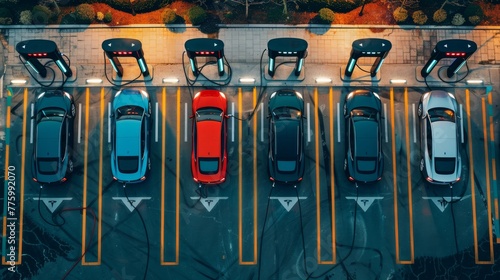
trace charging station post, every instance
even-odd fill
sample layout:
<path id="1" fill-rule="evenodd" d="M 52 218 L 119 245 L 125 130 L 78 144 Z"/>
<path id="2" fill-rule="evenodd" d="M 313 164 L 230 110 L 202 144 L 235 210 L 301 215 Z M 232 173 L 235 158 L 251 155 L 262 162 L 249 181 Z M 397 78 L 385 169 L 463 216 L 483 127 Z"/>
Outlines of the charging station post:
<path id="1" fill-rule="evenodd" d="M 448 78 L 453 77 L 461 68 L 465 64 L 467 60 L 477 49 L 477 45 L 474 41 L 459 39 L 451 39 L 449 40 L 443 40 L 438 42 L 432 52 L 431 56 L 421 71 L 421 74 L 424 78 L 428 76 L 440 60 L 446 58 L 450 58 L 455 59 L 448 68 L 447 73 Z"/>
<path id="2" fill-rule="evenodd" d="M 146 77 L 150 75 L 144 56 L 144 53 L 142 48 L 142 44 L 139 40 L 127 38 L 114 38 L 105 40 L 102 44 L 102 48 L 109 60 L 114 70 L 119 77 L 123 77 L 123 68 L 118 58 L 121 57 L 134 57 L 137 61 L 140 69 L 143 76 Z"/>
<path id="3" fill-rule="evenodd" d="M 36 39 L 34 40 L 28 40 L 19 42 L 16 46 L 16 50 L 20 55 L 33 70 L 43 78 L 47 77 L 47 70 L 43 64 L 38 59 L 49 59 L 53 60 L 59 69 L 68 77 L 72 77 L 72 71 L 69 66 L 65 61 L 55 42 L 48 40 Z"/>
<path id="4" fill-rule="evenodd" d="M 345 70 L 345 76 L 351 77 L 355 67 L 358 59 L 362 57 L 376 57 L 376 59 L 371 67 L 370 72 L 371 77 L 375 77 L 380 69 L 385 59 L 392 47 L 392 45 L 390 41 L 384 39 L 374 38 L 367 38 L 363 39 L 355 40 L 352 44 L 352 48 L 347 66 Z"/>
<path id="5" fill-rule="evenodd" d="M 276 38 L 268 41 L 268 49 L 269 61 L 268 74 L 272 77 L 274 76 L 275 72 L 276 65 L 275 61 L 276 57 L 280 56 L 287 57 L 297 57 L 297 59 L 294 72 L 295 76 L 299 76 L 302 70 L 304 63 L 305 58 L 307 55 L 307 50 L 308 44 L 305 40 L 297 38 Z"/>
<path id="6" fill-rule="evenodd" d="M 218 39 L 204 38 L 196 38 L 185 41 L 185 47 L 188 57 L 190 61 L 190 65 L 192 72 L 194 76 L 198 76 L 200 74 L 198 70 L 197 62 L 196 57 L 215 57 L 217 60 L 217 64 L 218 72 L 219 76 L 223 76 L 225 72 L 224 69 L 224 42 Z"/>

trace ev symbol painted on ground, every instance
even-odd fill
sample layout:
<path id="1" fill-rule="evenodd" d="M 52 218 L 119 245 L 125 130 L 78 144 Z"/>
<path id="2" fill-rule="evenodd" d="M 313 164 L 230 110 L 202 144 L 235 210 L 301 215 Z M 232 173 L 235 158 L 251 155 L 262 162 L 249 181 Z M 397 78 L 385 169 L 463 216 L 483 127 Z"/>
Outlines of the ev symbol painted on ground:
<path id="1" fill-rule="evenodd" d="M 357 203 L 364 212 L 366 212 L 373 203 L 376 200 L 380 200 L 384 198 L 385 197 L 344 197 L 347 199 L 357 200 Z"/>
<path id="2" fill-rule="evenodd" d="M 291 210 L 298 201 L 299 199 L 304 200 L 308 198 L 306 197 L 270 197 L 270 199 L 277 199 L 281 204 L 287 211 L 288 212 Z"/>
<path id="3" fill-rule="evenodd" d="M 36 201 L 40 200 L 43 202 L 51 213 L 55 213 L 53 212 L 60 206 L 63 201 L 69 201 L 73 199 L 72 197 L 68 197 L 50 198 L 41 198 L 35 197 L 32 199 Z"/>
<path id="4" fill-rule="evenodd" d="M 196 197 L 190 197 L 191 199 L 196 200 L 200 200 L 200 201 L 205 208 L 206 208 L 208 212 L 211 212 L 212 210 L 220 200 L 224 200 L 229 198 L 227 197 L 208 197 L 204 198 Z"/>
<path id="5" fill-rule="evenodd" d="M 126 197 L 112 197 L 113 200 L 121 200 L 124 204 L 129 210 L 131 212 L 133 212 L 135 208 L 139 207 L 138 206 L 142 201 L 143 200 L 148 200 L 152 198 L 150 197 L 129 197 L 129 199 Z M 130 202 L 128 201 L 129 200 L 130 200 Z"/>
<path id="6" fill-rule="evenodd" d="M 442 196 L 438 197 L 421 197 L 426 200 L 431 200 L 441 212 L 444 212 L 447 207 L 450 203 L 450 201 L 453 201 L 453 203 L 460 201 L 469 197 L 471 197 L 471 195 L 466 195 L 468 196 L 460 197 L 456 196 L 450 197 L 451 196 L 446 197 Z"/>

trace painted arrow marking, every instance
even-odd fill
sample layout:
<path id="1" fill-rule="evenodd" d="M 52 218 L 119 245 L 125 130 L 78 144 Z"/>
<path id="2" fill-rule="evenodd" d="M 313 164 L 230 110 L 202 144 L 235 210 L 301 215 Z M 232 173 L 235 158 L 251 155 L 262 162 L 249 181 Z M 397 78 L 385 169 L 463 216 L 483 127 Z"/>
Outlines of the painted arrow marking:
<path id="1" fill-rule="evenodd" d="M 304 200 L 308 198 L 306 197 L 298 197 L 294 196 L 296 197 L 270 197 L 270 199 L 277 199 L 281 204 L 287 211 L 288 212 L 291 210 L 298 201 L 299 199 Z"/>
<path id="2" fill-rule="evenodd" d="M 208 197 L 199 199 L 201 198 L 199 197 L 191 197 L 191 199 L 196 200 L 200 200 L 200 201 L 205 208 L 206 208 L 208 212 L 212 212 L 211 211 L 220 200 L 224 200 L 229 198 L 227 197 Z"/>
<path id="3" fill-rule="evenodd" d="M 43 202 L 51 213 L 55 213 L 54 212 L 59 206 L 62 202 L 66 200 L 69 201 L 73 199 L 72 197 L 68 197 L 50 198 L 41 198 L 35 197 L 32 199 L 37 201 L 39 200 L 43 201 Z"/>
<path id="4" fill-rule="evenodd" d="M 366 212 L 373 203 L 376 200 L 380 200 L 384 198 L 385 197 L 357 197 L 359 198 L 353 197 L 346 197 L 344 198 L 349 199 L 356 200 L 357 198 L 357 203 L 364 212 Z"/>
<path id="5" fill-rule="evenodd" d="M 128 197 L 112 197 L 113 200 L 120 200 L 123 202 L 130 212 L 133 212 L 135 208 L 137 208 L 139 204 L 140 204 L 142 200 L 148 200 L 152 198 L 150 197 L 129 197 L 130 203 L 127 198 Z"/>

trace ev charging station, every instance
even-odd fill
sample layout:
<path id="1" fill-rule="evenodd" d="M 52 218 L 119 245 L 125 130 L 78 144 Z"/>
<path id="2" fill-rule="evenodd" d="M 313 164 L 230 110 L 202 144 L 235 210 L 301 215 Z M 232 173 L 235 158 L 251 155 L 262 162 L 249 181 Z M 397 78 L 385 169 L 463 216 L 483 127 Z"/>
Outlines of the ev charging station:
<path id="1" fill-rule="evenodd" d="M 346 68 L 344 73 L 345 77 L 351 78 L 358 60 L 359 58 L 364 57 L 374 57 L 376 58 L 370 70 L 370 76 L 375 78 L 379 71 L 384 61 L 392 47 L 392 45 L 390 41 L 384 39 L 374 38 L 357 39 L 352 43 L 352 47 L 349 60 Z"/>
<path id="2" fill-rule="evenodd" d="M 423 68 L 422 68 L 420 73 L 423 78 L 427 77 L 440 60 L 446 58 L 450 58 L 454 60 L 448 68 L 447 71 L 447 77 L 452 78 L 465 64 L 468 58 L 477 50 L 477 46 L 475 42 L 467 40 L 459 39 L 451 39 L 449 40 L 443 40 L 438 42 L 432 52 L 431 56 Z"/>
<path id="3" fill-rule="evenodd" d="M 144 53 L 142 48 L 142 44 L 139 40 L 127 38 L 114 38 L 105 40 L 102 44 L 102 48 L 104 51 L 118 77 L 122 78 L 124 73 L 123 67 L 119 60 L 120 57 L 132 57 L 136 59 L 142 74 L 145 78 L 149 78 L 151 79 L 149 70 L 146 62 L 144 57 Z"/>
<path id="4" fill-rule="evenodd" d="M 51 59 L 64 74 L 67 78 L 72 77 L 73 73 L 70 67 L 64 59 L 55 42 L 48 40 L 37 39 L 33 40 L 29 40 L 20 42 L 16 45 L 16 50 L 20 55 L 33 70 L 39 75 L 43 78 L 47 78 L 47 70 L 46 65 L 44 65 L 38 60 L 43 59 Z"/>
<path id="5" fill-rule="evenodd" d="M 205 38 L 196 38 L 185 41 L 185 49 L 190 62 L 190 66 L 192 73 L 195 77 L 198 77 L 200 73 L 197 61 L 197 57 L 214 57 L 217 61 L 217 66 L 218 74 L 221 78 L 225 74 L 224 65 L 224 45 L 223 41 L 217 39 Z"/>
<path id="6" fill-rule="evenodd" d="M 277 65 L 276 64 L 276 58 L 281 56 L 282 57 L 296 57 L 297 59 L 295 64 L 294 73 L 295 76 L 300 76 L 303 68 L 305 59 L 307 55 L 307 50 L 308 44 L 305 40 L 297 38 L 276 38 L 268 41 L 268 57 L 269 55 L 268 73 L 271 78 L 273 78 L 275 74 Z"/>

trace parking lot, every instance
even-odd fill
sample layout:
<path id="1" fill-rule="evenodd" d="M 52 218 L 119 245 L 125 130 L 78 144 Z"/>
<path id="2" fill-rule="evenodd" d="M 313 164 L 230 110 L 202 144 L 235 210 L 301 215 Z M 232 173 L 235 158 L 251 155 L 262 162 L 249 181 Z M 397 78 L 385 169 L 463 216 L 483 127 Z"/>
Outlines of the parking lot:
<path id="1" fill-rule="evenodd" d="M 150 92 L 153 110 L 152 143 L 152 172 L 145 182 L 124 187 L 112 180 L 110 165 L 110 105 L 116 90 L 109 87 L 79 87 L 66 89 L 74 96 L 76 105 L 74 154 L 75 171 L 67 183 L 42 188 L 30 178 L 33 136 L 33 100 L 38 91 L 32 88 L 13 88 L 7 97 L 6 166 L 13 166 L 18 193 L 16 249 L 18 272 L 14 274 L 4 271 L 2 277 L 45 279 L 45 274 L 61 279 L 68 271 L 69 279 L 96 278 L 119 279 L 141 279 L 146 272 L 149 279 L 335 279 L 356 278 L 360 279 L 417 278 L 426 276 L 470 275 L 492 268 L 499 260 L 493 249 L 498 249 L 498 187 L 496 181 L 498 149 L 498 112 L 488 87 L 465 87 L 443 88 L 455 96 L 459 104 L 462 168 L 462 179 L 452 188 L 427 184 L 419 169 L 419 121 L 416 110 L 420 96 L 427 89 L 412 87 L 381 87 L 377 89 L 383 103 L 383 149 L 385 166 L 382 180 L 374 184 L 356 186 L 347 180 L 343 170 L 345 154 L 344 120 L 342 110 L 344 99 L 349 92 L 364 87 L 293 87 L 303 94 L 305 103 L 304 138 L 306 157 L 306 171 L 303 181 L 296 186 L 273 186 L 267 171 L 268 136 L 267 99 L 279 87 L 220 87 L 228 99 L 228 169 L 226 182 L 216 186 L 197 186 L 191 175 L 191 101 L 193 93 L 203 88 L 150 86 L 141 88 Z"/>

